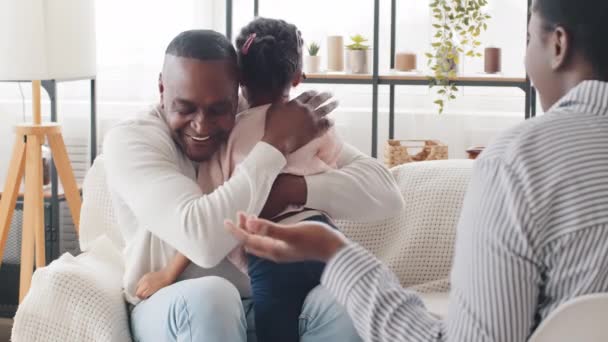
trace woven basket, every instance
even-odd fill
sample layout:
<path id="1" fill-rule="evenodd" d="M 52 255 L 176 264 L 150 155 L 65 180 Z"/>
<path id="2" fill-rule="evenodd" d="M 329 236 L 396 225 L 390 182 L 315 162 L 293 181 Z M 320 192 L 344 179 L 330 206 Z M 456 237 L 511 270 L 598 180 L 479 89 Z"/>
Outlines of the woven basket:
<path id="1" fill-rule="evenodd" d="M 410 162 L 448 159 L 448 146 L 436 140 L 389 140 L 385 148 L 385 163 L 387 167 L 391 168 L 395 166 Z M 408 149 L 422 149 L 419 153 L 412 155 L 408 152 Z"/>

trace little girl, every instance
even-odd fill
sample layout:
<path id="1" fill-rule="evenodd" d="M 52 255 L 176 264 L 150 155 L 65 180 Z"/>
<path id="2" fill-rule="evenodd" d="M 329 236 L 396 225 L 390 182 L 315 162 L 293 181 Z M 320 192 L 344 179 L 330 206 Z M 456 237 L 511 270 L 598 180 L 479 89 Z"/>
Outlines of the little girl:
<path id="1" fill-rule="evenodd" d="M 266 113 L 271 103 L 289 100 L 290 90 L 301 82 L 302 74 L 302 39 L 296 26 L 281 20 L 258 18 L 243 28 L 236 42 L 242 92 L 250 108 L 237 115 L 236 123 L 225 146 L 209 161 L 199 164 L 198 182 L 203 192 L 209 193 L 229 179 L 237 166 L 263 137 Z M 251 255 L 245 256 L 242 248 L 237 248 L 227 257 L 238 267 L 249 275 L 253 296 L 257 337 L 259 342 L 299 342 L 299 318 L 304 300 L 310 291 L 319 284 L 324 264 L 316 262 L 304 262 L 292 264 L 277 264 Z M 288 156 L 284 173 L 305 176 L 324 172 L 336 167 L 336 162 L 342 147 L 334 131 L 329 132 Z M 147 296 L 174 282 L 191 261 L 178 253 L 169 265 L 157 272 L 147 274 L 140 280 L 138 287 L 146 288 Z M 275 217 L 274 220 L 303 221 L 319 221 L 334 226 L 325 214 L 305 208 L 291 207 Z"/>

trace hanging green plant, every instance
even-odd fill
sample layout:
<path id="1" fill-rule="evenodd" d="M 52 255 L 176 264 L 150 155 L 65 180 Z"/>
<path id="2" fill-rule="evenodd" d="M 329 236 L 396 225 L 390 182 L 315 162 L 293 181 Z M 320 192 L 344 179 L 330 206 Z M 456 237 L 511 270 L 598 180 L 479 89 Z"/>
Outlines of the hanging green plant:
<path id="1" fill-rule="evenodd" d="M 457 68 L 463 55 L 470 57 L 479 57 L 483 56 L 477 50 L 481 44 L 479 40 L 480 34 L 487 29 L 487 21 L 491 18 L 484 10 L 488 4 L 488 0 L 432 0 L 430 5 L 433 19 L 431 24 L 436 30 L 431 45 L 433 51 L 426 53 L 428 64 L 432 71 L 430 78 L 430 87 L 441 87 L 438 91 L 439 99 L 433 102 L 439 107 L 439 113 L 443 112 L 447 101 L 456 99 L 458 88 L 450 79 L 457 77 Z"/>

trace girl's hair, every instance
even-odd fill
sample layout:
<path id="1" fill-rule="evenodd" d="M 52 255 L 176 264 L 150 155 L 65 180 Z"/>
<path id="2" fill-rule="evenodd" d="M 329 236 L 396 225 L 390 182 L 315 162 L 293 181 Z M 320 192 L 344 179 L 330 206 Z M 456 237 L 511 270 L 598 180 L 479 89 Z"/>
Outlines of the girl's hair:
<path id="1" fill-rule="evenodd" d="M 257 18 L 242 29 L 236 40 L 238 62 L 242 77 L 242 84 L 258 91 L 273 94 L 280 92 L 292 81 L 297 72 L 301 72 L 302 66 L 302 47 L 303 43 L 300 32 L 296 26 L 281 20 L 265 18 Z"/>
<path id="2" fill-rule="evenodd" d="M 563 27 L 572 37 L 573 48 L 581 53 L 592 65 L 597 75 L 603 79 L 608 79 L 608 0 L 536 0 L 533 10 L 537 12 L 548 24 L 548 29 L 552 30 L 557 26 Z"/>

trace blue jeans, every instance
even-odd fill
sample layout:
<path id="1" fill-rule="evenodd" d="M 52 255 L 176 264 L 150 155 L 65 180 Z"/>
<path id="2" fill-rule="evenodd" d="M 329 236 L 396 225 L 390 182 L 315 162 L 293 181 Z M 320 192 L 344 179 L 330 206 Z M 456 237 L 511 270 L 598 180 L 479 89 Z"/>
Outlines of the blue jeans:
<path id="1" fill-rule="evenodd" d="M 248 271 L 251 282 L 252 294 L 255 311 L 255 320 L 257 339 L 264 342 L 296 342 L 300 341 L 299 326 L 299 319 L 304 302 L 309 292 L 320 284 L 320 280 L 325 264 L 321 262 L 303 262 L 284 264 L 280 264 L 248 254 Z M 308 218 L 304 221 L 311 221 L 322 222 L 333 226 L 333 224 L 326 216 L 317 215 Z"/>
<path id="2" fill-rule="evenodd" d="M 241 300 L 237 289 L 229 282 L 222 278 L 209 276 L 201 278 L 181 281 L 160 290 L 151 297 L 135 306 L 131 313 L 131 331 L 135 342 L 177 341 L 226 342 L 256 342 L 254 320 L 251 300 Z M 343 307 L 338 304 L 327 290 L 320 286 L 310 292 L 303 305 L 299 320 L 300 341 L 305 342 L 360 342 L 351 320 Z"/>

